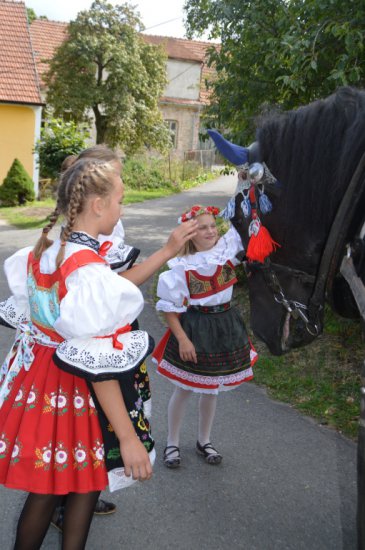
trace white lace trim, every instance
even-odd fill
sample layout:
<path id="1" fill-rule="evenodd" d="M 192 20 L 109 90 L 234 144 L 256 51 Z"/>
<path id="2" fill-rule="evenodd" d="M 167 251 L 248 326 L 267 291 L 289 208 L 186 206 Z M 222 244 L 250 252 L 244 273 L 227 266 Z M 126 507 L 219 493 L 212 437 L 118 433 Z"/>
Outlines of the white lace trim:
<path id="1" fill-rule="evenodd" d="M 187 309 L 187 307 L 183 306 L 179 306 L 165 300 L 160 299 L 156 304 L 156 310 L 159 311 L 167 312 L 184 313 Z"/>
<path id="2" fill-rule="evenodd" d="M 102 338 L 77 338 L 66 340 L 59 345 L 56 352 L 57 356 L 65 363 L 79 369 L 94 375 L 98 375 L 106 373 L 118 373 L 127 371 L 133 368 L 144 358 L 147 353 L 149 345 L 149 337 L 147 332 L 138 330 L 118 335 L 118 341 L 123 345 L 123 349 L 117 349 L 113 347 L 112 337 Z"/>
<path id="3" fill-rule="evenodd" d="M 136 482 L 132 476 L 126 476 L 124 469 L 124 467 L 119 467 L 121 468 L 116 468 L 108 472 L 108 476 L 109 488 L 110 492 L 113 492 L 117 490 L 126 488 L 130 486 Z M 156 457 L 156 453 L 155 449 L 151 449 L 153 450 L 149 453 L 149 458 L 152 466 L 154 464 Z"/>
<path id="4" fill-rule="evenodd" d="M 27 316 L 23 306 L 21 309 L 17 304 L 16 300 L 14 296 L 10 296 L 8 299 L 0 303 L 0 315 L 3 320 L 12 327 L 17 328 L 21 323 L 25 323 L 30 320 Z"/>
<path id="5" fill-rule="evenodd" d="M 185 271 L 194 269 L 197 270 L 200 268 L 206 268 L 212 265 L 223 265 L 227 263 L 227 261 L 234 259 L 237 253 L 243 249 L 243 246 L 240 237 L 234 227 L 231 227 L 218 241 L 216 245 L 208 251 L 200 252 L 186 256 L 178 257 L 172 259 L 167 262 L 170 268 L 179 265 L 183 267 Z"/>
<path id="6" fill-rule="evenodd" d="M 172 375 L 177 378 L 183 383 L 185 381 L 192 383 L 199 387 L 210 386 L 216 386 L 220 387 L 243 382 L 244 380 L 253 376 L 253 372 L 251 367 L 237 373 L 233 373 L 228 375 L 214 376 L 207 376 L 190 373 L 182 370 L 171 364 L 163 358 L 159 366 Z M 164 374 L 160 372 L 160 374 Z M 190 385 L 190 389 L 192 389 Z"/>

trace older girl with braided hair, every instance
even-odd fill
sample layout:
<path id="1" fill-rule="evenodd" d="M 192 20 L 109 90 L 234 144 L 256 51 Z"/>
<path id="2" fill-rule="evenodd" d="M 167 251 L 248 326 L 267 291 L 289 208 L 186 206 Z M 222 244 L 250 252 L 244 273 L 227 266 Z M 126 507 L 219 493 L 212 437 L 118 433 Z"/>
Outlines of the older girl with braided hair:
<path id="1" fill-rule="evenodd" d="M 5 261 L 5 271 L 12 296 L 0 305 L 2 323 L 17 329 L 16 339 L 0 371 L 0 484 L 29 492 L 19 519 L 14 550 L 35 550 L 40 548 L 60 495 L 67 495 L 64 520 L 62 549 L 67 550 L 82 550 L 85 546 L 94 508 L 100 492 L 108 486 L 112 490 L 151 478 L 154 444 L 135 383 L 135 373 L 152 348 L 152 340 L 146 332 L 130 328 L 143 307 L 143 298 L 137 287 L 172 257 L 195 232 L 195 223 L 175 229 L 164 246 L 142 263 L 120 275 L 113 272 L 105 260 L 97 238 L 99 234 L 110 235 L 119 218 L 123 192 L 123 186 L 119 175 L 110 163 L 86 159 L 76 161 L 60 178 L 56 208 L 35 247 L 22 249 Z M 59 240 L 51 241 L 47 235 L 61 214 L 66 220 Z"/>
<path id="2" fill-rule="evenodd" d="M 125 243 L 125 234 L 121 219 L 119 219 L 116 224 L 111 235 L 98 235 L 98 241 L 102 244 L 106 241 L 113 243 L 106 253 L 105 258 L 113 271 L 120 273 L 126 269 L 130 269 L 138 257 L 140 252 L 138 248 L 129 245 Z M 119 175 L 122 170 L 122 164 L 120 156 L 117 152 L 103 144 L 97 144 L 81 151 L 78 155 L 71 155 L 65 158 L 61 166 L 61 173 L 65 171 L 80 159 L 93 159 L 111 164 Z M 136 376 L 138 376 L 138 386 L 140 395 L 144 402 L 144 410 L 147 416 L 150 417 L 151 405 L 151 395 L 149 379 L 146 363 L 142 363 Z M 116 505 L 99 497 L 95 507 L 94 513 L 102 516 L 114 513 L 116 509 Z M 62 532 L 64 512 L 65 498 L 64 496 L 55 512 L 51 524 Z M 137 330 L 139 327 L 137 318 L 132 325 L 133 330 Z"/>

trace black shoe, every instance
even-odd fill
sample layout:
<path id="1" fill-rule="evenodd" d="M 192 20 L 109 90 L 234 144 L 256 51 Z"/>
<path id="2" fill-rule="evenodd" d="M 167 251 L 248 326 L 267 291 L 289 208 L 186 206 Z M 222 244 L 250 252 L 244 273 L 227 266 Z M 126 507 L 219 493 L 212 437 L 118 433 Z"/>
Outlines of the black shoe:
<path id="1" fill-rule="evenodd" d="M 114 513 L 116 510 L 116 504 L 105 501 L 99 498 L 95 506 L 94 513 L 96 515 L 108 515 Z M 51 521 L 51 525 L 61 532 L 63 531 L 64 513 L 64 505 L 56 508 Z"/>
<path id="2" fill-rule="evenodd" d="M 98 500 L 95 506 L 94 513 L 94 514 L 99 515 L 108 515 L 114 513 L 116 510 L 116 505 L 113 503 L 105 501 L 102 499 L 98 499 Z"/>
<path id="3" fill-rule="evenodd" d="M 213 447 L 211 443 L 208 443 L 204 445 L 200 445 L 199 441 L 197 441 L 196 448 L 197 453 L 203 456 L 204 456 L 205 460 L 208 464 L 215 465 L 220 464 L 223 458 L 221 454 Z"/>
<path id="4" fill-rule="evenodd" d="M 180 466 L 181 462 L 180 451 L 179 447 L 172 445 L 165 447 L 163 454 L 163 459 L 165 466 L 172 469 L 177 468 Z M 172 457 L 170 456 L 176 452 L 176 456 Z"/>

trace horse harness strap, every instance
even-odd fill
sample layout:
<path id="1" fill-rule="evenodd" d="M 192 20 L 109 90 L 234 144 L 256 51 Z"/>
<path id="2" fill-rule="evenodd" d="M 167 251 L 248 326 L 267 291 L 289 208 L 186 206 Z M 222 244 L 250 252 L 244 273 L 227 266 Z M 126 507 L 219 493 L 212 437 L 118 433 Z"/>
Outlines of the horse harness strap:
<path id="1" fill-rule="evenodd" d="M 316 279 L 315 287 L 309 303 L 309 316 L 322 304 L 326 286 L 331 286 L 341 254 L 344 248 L 347 232 L 365 184 L 365 180 L 363 176 L 365 167 L 365 152 L 359 162 L 352 178 L 338 209 L 330 230 L 321 260 Z"/>

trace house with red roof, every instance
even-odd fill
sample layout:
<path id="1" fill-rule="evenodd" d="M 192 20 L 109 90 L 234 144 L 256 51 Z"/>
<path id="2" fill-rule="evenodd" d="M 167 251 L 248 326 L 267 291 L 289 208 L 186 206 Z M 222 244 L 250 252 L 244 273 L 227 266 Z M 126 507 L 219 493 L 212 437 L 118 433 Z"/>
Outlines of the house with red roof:
<path id="1" fill-rule="evenodd" d="M 207 48 L 212 46 L 213 43 L 142 34 L 143 38 L 150 44 L 160 45 L 165 48 L 168 57 L 167 64 L 167 73 L 168 83 L 159 103 L 164 118 L 172 133 L 174 149 L 178 155 L 182 156 L 185 151 L 200 149 L 199 135 L 201 128 L 201 113 L 209 102 L 209 95 L 205 83 L 206 79 L 212 77 L 215 71 L 207 66 Z M 43 97 L 47 94 L 42 78 L 48 67 L 47 61 L 51 60 L 55 50 L 59 47 L 67 35 L 67 23 L 38 19 L 33 21 L 30 27 L 34 53 L 40 78 Z"/>
<path id="2" fill-rule="evenodd" d="M 5 0 L 0 0 L 0 142 L 0 185 L 16 157 L 17 157 L 35 183 L 35 191 L 38 192 L 38 171 L 37 157 L 34 151 L 34 147 L 40 136 L 42 102 L 37 72 L 28 24 L 26 8 L 24 2 Z"/>

